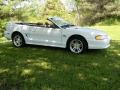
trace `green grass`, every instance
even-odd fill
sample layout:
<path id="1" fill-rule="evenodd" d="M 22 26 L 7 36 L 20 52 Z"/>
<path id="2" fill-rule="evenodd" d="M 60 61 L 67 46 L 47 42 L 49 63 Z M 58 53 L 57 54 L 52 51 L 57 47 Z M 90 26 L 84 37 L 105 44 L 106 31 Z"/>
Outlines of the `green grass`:
<path id="1" fill-rule="evenodd" d="M 111 47 L 105 50 L 90 50 L 87 52 L 83 54 L 77 55 L 71 53 L 63 49 L 58 48 L 54 48 L 38 46 L 28 46 L 21 48 L 16 48 L 10 43 L 12 42 L 2 42 L 5 40 L 1 39 L 0 48 L 0 90 L 120 90 L 120 32 L 120 27 L 118 26 L 97 26 L 94 28 L 100 28 L 105 29 L 105 31 L 109 33 L 109 34 L 112 38 Z"/>
<path id="2" fill-rule="evenodd" d="M 106 32 L 107 33 L 109 34 L 107 35 L 110 35 L 112 40 L 120 40 L 120 25 L 114 25 L 112 26 L 94 26 L 94 28 L 97 28 L 102 30 Z"/>

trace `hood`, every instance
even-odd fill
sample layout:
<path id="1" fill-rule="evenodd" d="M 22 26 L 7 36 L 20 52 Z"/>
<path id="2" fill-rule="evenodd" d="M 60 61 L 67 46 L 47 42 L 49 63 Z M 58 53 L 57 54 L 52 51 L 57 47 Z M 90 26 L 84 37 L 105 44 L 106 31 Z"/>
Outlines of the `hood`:
<path id="1" fill-rule="evenodd" d="M 83 27 L 75 26 L 73 27 L 66 28 L 70 30 L 71 30 L 84 32 L 94 34 L 107 35 L 106 33 L 101 30 L 91 28 L 87 27 Z"/>

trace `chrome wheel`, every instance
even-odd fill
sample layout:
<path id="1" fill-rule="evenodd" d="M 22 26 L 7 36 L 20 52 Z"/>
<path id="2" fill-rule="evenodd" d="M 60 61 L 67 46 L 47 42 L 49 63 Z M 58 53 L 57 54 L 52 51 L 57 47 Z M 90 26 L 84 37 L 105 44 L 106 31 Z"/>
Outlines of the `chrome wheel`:
<path id="1" fill-rule="evenodd" d="M 74 53 L 81 53 L 82 52 L 84 48 L 83 49 L 83 44 L 81 40 L 77 39 L 73 39 L 70 43 L 70 50 Z"/>
<path id="2" fill-rule="evenodd" d="M 15 35 L 13 39 L 13 44 L 17 47 L 21 47 L 23 42 L 22 39 L 23 38 L 19 35 Z"/>

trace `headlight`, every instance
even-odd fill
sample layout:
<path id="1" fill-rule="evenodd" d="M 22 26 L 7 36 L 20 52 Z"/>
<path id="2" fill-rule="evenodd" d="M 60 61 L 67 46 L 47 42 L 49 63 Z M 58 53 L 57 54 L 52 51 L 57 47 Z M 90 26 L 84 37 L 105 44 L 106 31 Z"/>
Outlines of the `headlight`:
<path id="1" fill-rule="evenodd" d="M 97 40 L 103 40 L 108 38 L 108 36 L 106 35 L 98 35 L 94 38 Z"/>

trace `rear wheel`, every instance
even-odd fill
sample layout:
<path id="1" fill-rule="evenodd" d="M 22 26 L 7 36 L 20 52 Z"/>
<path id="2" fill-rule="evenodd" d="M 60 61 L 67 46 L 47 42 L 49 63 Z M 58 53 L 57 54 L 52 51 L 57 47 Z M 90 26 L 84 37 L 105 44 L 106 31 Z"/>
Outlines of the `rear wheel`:
<path id="1" fill-rule="evenodd" d="M 25 41 L 22 35 L 18 33 L 17 33 L 13 35 L 12 40 L 14 46 L 17 47 L 21 47 L 25 45 Z"/>
<path id="2" fill-rule="evenodd" d="M 69 41 L 68 45 L 68 49 L 72 52 L 78 54 L 83 52 L 86 51 L 87 47 L 87 43 L 83 38 L 79 37 L 73 37 L 75 38 L 71 38 Z"/>

